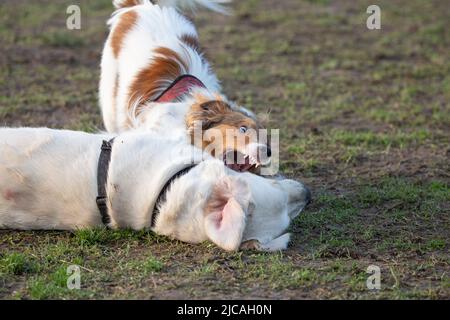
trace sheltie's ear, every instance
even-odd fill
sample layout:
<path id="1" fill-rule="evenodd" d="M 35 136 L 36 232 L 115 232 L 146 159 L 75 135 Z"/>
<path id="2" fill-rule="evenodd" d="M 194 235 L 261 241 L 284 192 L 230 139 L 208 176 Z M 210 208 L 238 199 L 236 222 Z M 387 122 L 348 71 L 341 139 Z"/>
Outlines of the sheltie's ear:
<path id="1" fill-rule="evenodd" d="M 246 223 L 247 212 L 250 202 L 250 190 L 247 183 L 243 179 L 226 176 L 216 183 L 208 200 L 205 209 L 205 226 L 206 232 L 210 240 L 223 249 L 230 251 L 238 250 L 240 246 Z"/>
<path id="2" fill-rule="evenodd" d="M 211 100 L 193 104 L 187 114 L 186 119 L 186 125 L 188 129 L 192 128 L 195 123 L 202 123 L 202 130 L 208 130 L 213 126 L 221 123 L 226 115 L 232 112 L 230 106 L 226 103 L 222 101 L 216 100 Z"/>
<path id="3" fill-rule="evenodd" d="M 214 127 L 221 124 L 224 120 L 232 111 L 228 104 L 219 100 L 207 100 L 206 97 L 199 96 L 195 98 L 195 103 L 190 108 L 185 119 L 187 131 L 191 139 L 191 143 L 204 150 L 215 138 L 211 137 L 210 134 L 205 134 L 205 132 Z M 224 138 L 221 131 L 217 132 L 212 132 L 212 136 L 220 135 L 221 142 Z M 196 138 L 196 134 L 200 136 L 200 141 Z"/>

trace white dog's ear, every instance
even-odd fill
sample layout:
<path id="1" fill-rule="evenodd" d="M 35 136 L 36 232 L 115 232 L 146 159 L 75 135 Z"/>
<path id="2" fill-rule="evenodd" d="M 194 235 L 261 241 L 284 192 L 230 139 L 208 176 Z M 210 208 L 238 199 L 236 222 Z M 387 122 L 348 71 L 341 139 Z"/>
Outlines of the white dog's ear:
<path id="1" fill-rule="evenodd" d="M 243 179 L 226 176 L 216 183 L 206 204 L 205 211 L 205 225 L 206 233 L 210 239 L 217 245 L 222 248 L 229 251 L 238 250 L 242 240 L 243 233 L 245 228 L 247 211 L 249 206 L 251 194 L 248 184 Z"/>

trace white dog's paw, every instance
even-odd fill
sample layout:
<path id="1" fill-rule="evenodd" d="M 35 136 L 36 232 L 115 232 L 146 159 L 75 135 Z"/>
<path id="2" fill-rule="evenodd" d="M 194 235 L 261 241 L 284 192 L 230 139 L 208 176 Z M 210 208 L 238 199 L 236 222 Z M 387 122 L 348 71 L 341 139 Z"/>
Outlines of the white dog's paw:
<path id="1" fill-rule="evenodd" d="M 289 243 L 291 234 L 290 233 L 286 233 L 266 243 L 261 243 L 257 240 L 253 239 L 251 240 L 245 241 L 241 244 L 240 249 L 245 250 L 254 250 L 270 252 L 283 250 L 287 249 L 287 247 Z"/>

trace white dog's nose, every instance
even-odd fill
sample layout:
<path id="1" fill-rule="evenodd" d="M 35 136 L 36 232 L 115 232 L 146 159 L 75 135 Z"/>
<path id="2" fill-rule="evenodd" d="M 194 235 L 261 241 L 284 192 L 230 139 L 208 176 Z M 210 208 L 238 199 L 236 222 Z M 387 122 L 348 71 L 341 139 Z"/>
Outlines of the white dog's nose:
<path id="1" fill-rule="evenodd" d="M 285 179 L 280 181 L 279 182 L 288 195 L 288 209 L 290 218 L 293 219 L 310 203 L 312 198 L 310 189 L 306 187 L 303 183 L 289 179 Z"/>
<path id="2" fill-rule="evenodd" d="M 309 204 L 311 203 L 312 199 L 312 197 L 310 189 L 308 187 L 304 186 L 305 190 L 305 207 Z"/>

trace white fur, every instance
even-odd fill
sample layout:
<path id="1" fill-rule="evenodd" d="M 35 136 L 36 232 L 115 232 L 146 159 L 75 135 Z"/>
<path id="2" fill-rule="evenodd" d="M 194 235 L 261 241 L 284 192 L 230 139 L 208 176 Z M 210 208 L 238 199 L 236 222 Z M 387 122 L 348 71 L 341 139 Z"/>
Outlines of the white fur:
<path id="1" fill-rule="evenodd" d="M 288 180 L 275 181 L 247 173 L 237 173 L 225 167 L 223 163 L 187 143 L 183 139 L 173 140 L 164 139 L 150 133 L 128 132 L 117 136 L 113 146 L 107 184 L 109 213 L 111 217 L 110 228 L 149 229 L 156 199 L 165 182 L 194 158 L 205 158 L 201 163 L 173 182 L 166 195 L 166 201 L 161 204 L 154 231 L 173 238 L 192 243 L 210 240 L 226 250 L 237 250 L 242 241 L 254 239 L 261 243 L 261 250 L 276 250 L 286 248 L 289 236 L 279 237 L 288 226 L 293 208 L 300 210 L 306 205 L 306 190 L 301 183 Z M 56 229 L 71 230 L 103 225 L 96 205 L 97 185 L 97 166 L 102 140 L 111 139 L 110 135 L 85 133 L 62 130 L 21 128 L 17 129 L 2 128 L 0 132 L 0 228 L 23 229 Z M 228 202 L 223 209 L 224 219 L 212 224 L 211 216 L 204 211 L 214 192 L 223 192 Z"/>

